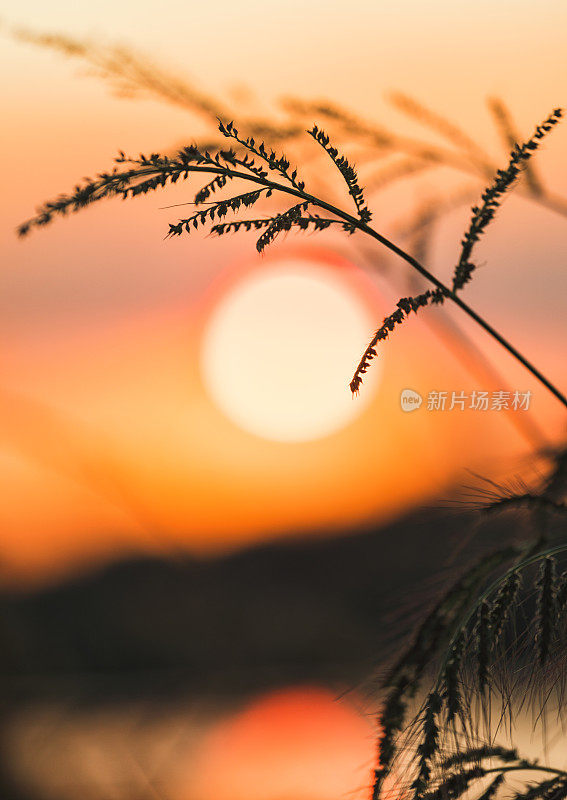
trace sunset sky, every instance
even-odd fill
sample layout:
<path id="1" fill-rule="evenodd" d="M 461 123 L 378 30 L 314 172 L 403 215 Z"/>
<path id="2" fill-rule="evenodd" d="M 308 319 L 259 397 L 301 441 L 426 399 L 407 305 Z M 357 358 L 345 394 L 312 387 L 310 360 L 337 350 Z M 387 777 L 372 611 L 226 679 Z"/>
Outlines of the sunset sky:
<path id="1" fill-rule="evenodd" d="M 285 122 L 283 98 L 335 103 L 386 129 L 448 149 L 454 145 L 391 104 L 391 92 L 403 92 L 450 119 L 504 168 L 507 153 L 486 99 L 503 98 L 523 138 L 557 106 L 567 107 L 567 4 L 562 0 L 238 0 L 135 0 L 18 0 L 0 10 L 1 129 L 0 262 L 0 588 L 42 589 L 131 555 L 188 553 L 207 558 L 283 537 L 348 534 L 427 504 L 441 505 L 476 474 L 496 479 L 536 475 L 526 467 L 531 449 L 565 435 L 565 409 L 458 310 L 422 311 L 384 344 L 358 398 L 347 387 L 365 345 L 400 297 L 420 290 L 405 265 L 373 243 L 331 232 L 282 236 L 260 257 L 253 236 L 207 237 L 204 232 L 165 240 L 168 225 L 192 207 L 163 208 L 192 200 L 199 183 L 183 183 L 127 203 L 105 201 L 18 241 L 14 230 L 40 203 L 113 166 L 116 153 L 167 152 L 212 133 L 203 117 L 153 96 L 123 97 L 88 64 L 23 40 L 30 34 L 61 34 L 101 49 L 118 45 L 220 102 L 236 122 L 260 116 Z M 373 702 L 348 686 L 265 684 L 260 662 L 257 693 L 181 698 L 163 709 L 149 691 L 138 705 L 104 704 L 80 707 L 74 682 L 67 704 L 64 675 L 47 703 L 31 703 L 2 727 L 3 754 L 26 796 L 57 800 L 85 797 L 142 797 L 149 792 L 142 766 L 156 762 L 166 775 L 161 796 L 179 800 L 327 800 L 365 797 L 376 755 Z M 536 160 L 533 178 L 546 194 L 529 198 L 525 181 L 507 201 L 475 254 L 479 268 L 465 299 L 566 392 L 564 339 L 566 330 L 567 134 L 566 121 L 550 134 Z M 376 229 L 409 248 L 402 231 L 417 209 L 469 192 L 437 225 L 427 253 L 427 267 L 449 281 L 472 205 L 484 182 L 442 166 L 406 178 L 368 199 Z M 427 393 L 504 389 L 532 392 L 530 412 L 427 411 Z M 309 186 L 349 208 L 350 200 L 325 154 L 306 136 L 297 154 Z M 495 384 L 478 371 L 454 330 L 455 323 L 501 373 Z M 246 621 L 287 655 L 277 616 L 254 614 Z M 370 183 L 369 148 L 357 142 L 345 147 L 346 155 L 360 166 L 361 184 Z M 422 394 L 424 405 L 412 414 L 400 409 L 400 392 L 406 388 Z M 152 637 L 152 622 L 139 617 L 134 592 L 134 629 Z M 78 611 L 79 643 L 92 633 Z M 94 583 L 85 590 L 87 606 L 97 590 Z M 242 668 L 227 659 L 224 670 Z"/>
<path id="2" fill-rule="evenodd" d="M 4 9 L 0 61 L 4 80 L 0 300 L 0 560 L 5 580 L 51 580 L 78 567 L 141 549 L 157 552 L 179 547 L 208 554 L 282 534 L 338 531 L 344 526 L 388 518 L 465 480 L 467 469 L 519 470 L 526 443 L 502 413 L 401 413 L 398 393 L 407 386 L 421 392 L 484 389 L 421 317 L 409 323 L 385 345 L 374 387 L 349 402 L 361 405 L 339 429 L 301 441 L 264 438 L 229 417 L 204 377 L 202 347 L 217 310 L 246 278 L 294 261 L 321 268 L 333 286 L 344 285 L 369 334 L 396 303 L 407 267 L 389 259 L 393 278 L 369 275 L 354 243 L 334 236 L 287 237 L 260 259 L 249 236 L 213 240 L 201 235 L 165 241 L 162 236 L 179 211 L 160 207 L 192 198 L 193 184 L 128 203 L 106 202 L 18 242 L 13 230 L 42 201 L 72 187 L 80 177 L 108 168 L 119 148 L 129 152 L 168 150 L 201 134 L 204 124 L 186 111 L 150 98 L 126 99 L 117 96 L 83 64 L 12 38 L 17 27 L 132 47 L 172 73 L 190 78 L 202 91 L 222 95 L 236 114 L 270 113 L 281 96 L 331 100 L 405 134 L 440 140 L 387 105 L 386 93 L 399 89 L 450 117 L 501 160 L 506 159 L 485 102 L 490 95 L 505 98 L 524 136 L 556 106 L 565 105 L 567 6 L 562 1 L 389 2 L 227 2 L 50 3 L 23 1 Z M 479 270 L 467 298 L 563 388 L 565 367 L 557 342 L 564 329 L 566 219 L 521 196 L 509 199 L 483 244 Z M 564 430 L 562 409 L 502 352 L 453 313 L 496 363 L 513 389 L 532 390 L 534 418 L 550 437 Z M 440 169 L 375 200 L 375 225 L 391 235 L 410 204 L 452 183 Z M 537 167 L 550 191 L 567 197 L 567 127 L 559 126 L 538 156 Z M 430 267 L 449 275 L 468 214 L 465 206 L 450 214 L 436 234 Z M 295 342 L 299 360 L 303 341 L 319 343 L 331 369 L 323 318 L 314 310 L 308 331 Z M 282 299 L 277 313 L 294 328 L 294 310 Z M 251 387 L 249 414 L 263 404 Z M 352 345 L 353 367 L 361 353 Z"/>

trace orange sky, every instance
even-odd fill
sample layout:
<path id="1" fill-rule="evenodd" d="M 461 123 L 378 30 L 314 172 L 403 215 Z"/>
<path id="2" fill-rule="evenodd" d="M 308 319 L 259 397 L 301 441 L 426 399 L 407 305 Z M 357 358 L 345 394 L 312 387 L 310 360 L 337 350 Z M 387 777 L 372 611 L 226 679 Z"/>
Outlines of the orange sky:
<path id="1" fill-rule="evenodd" d="M 2 487 L 0 558 L 7 576 L 44 577 L 139 546 L 157 550 L 175 543 L 205 553 L 289 531 L 336 528 L 348 522 L 388 517 L 489 461 L 505 469 L 521 441 L 502 417 L 401 415 L 396 405 L 399 392 L 407 383 L 420 390 L 473 388 L 476 384 L 421 320 L 413 321 L 384 348 L 383 384 L 374 401 L 354 423 L 335 435 L 301 445 L 268 442 L 240 431 L 214 407 L 203 388 L 198 369 L 199 337 L 217 297 L 219 275 L 260 264 L 251 239 L 162 241 L 171 212 L 158 207 L 188 198 L 186 187 L 127 204 L 107 203 L 18 242 L 12 230 L 41 201 L 71 187 L 78 178 L 109 166 L 118 147 L 130 151 L 162 149 L 192 138 L 195 122 L 183 111 L 152 100 L 124 101 L 60 56 L 3 38 L 0 66 L 11 77 L 3 98 L 3 181 L 1 228 L 3 264 L 0 276 L 0 472 Z M 384 103 L 384 92 L 399 88 L 450 114 L 497 153 L 499 145 L 483 101 L 488 94 L 504 95 L 526 133 L 554 106 L 566 104 L 564 34 L 567 10 L 563 2 L 417 2 L 351 2 L 346 25 L 344 4 L 324 2 L 278 4 L 222 1 L 215 4 L 155 3 L 90 4 L 20 2 L 5 15 L 4 23 L 122 42 L 149 52 L 154 60 L 192 76 L 204 90 L 229 90 L 247 85 L 265 102 L 286 94 L 332 98 L 400 130 L 404 120 Z M 482 265 L 468 298 L 558 381 L 564 373 L 564 358 L 558 346 L 567 280 L 562 260 L 566 221 L 520 198 L 510 198 L 484 248 Z M 541 425 L 552 435 L 564 424 L 561 409 L 481 336 L 514 388 L 532 388 Z M 554 133 L 537 163 L 553 191 L 567 193 L 567 127 Z M 437 237 L 432 266 L 442 271 L 453 262 L 466 211 L 452 214 Z M 410 185 L 377 203 L 376 225 L 390 226 L 419 192 Z M 384 279 L 376 280 L 376 321 L 390 311 L 399 291 Z M 336 251 L 337 239 L 302 239 L 302 251 L 320 259 Z M 431 175 L 418 190 L 435 190 L 441 178 Z M 292 238 L 275 249 L 294 253 Z"/>

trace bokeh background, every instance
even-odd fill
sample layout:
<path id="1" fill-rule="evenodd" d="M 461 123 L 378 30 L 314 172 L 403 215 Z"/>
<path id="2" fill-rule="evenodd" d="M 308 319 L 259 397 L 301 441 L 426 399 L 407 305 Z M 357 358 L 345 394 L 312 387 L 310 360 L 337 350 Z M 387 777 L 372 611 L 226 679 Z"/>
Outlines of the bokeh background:
<path id="1" fill-rule="evenodd" d="M 457 567 L 473 536 L 437 510 L 480 476 L 537 478 L 539 464 L 526 456 L 564 434 L 561 406 L 483 335 L 449 309 L 412 319 L 383 347 L 376 377 L 334 431 L 281 440 L 288 406 L 279 407 L 271 436 L 260 436 L 228 415 L 205 377 L 211 361 L 203 348 L 216 313 L 245 284 L 286 265 L 311 265 L 327 287 L 342 287 L 368 335 L 400 297 L 416 289 L 403 263 L 352 236 L 290 234 L 261 259 L 251 237 L 163 239 L 179 211 L 162 207 L 191 200 L 193 187 L 179 186 L 127 203 L 105 202 L 18 241 L 14 229 L 40 202 L 72 187 L 82 177 L 110 167 L 118 148 L 130 153 L 166 151 L 212 134 L 208 118 L 145 92 L 117 91 L 92 64 L 29 40 L 31 35 L 64 34 L 106 54 L 115 44 L 136 53 L 140 63 L 184 81 L 241 119 L 266 118 L 279 125 L 291 119 L 281 98 L 336 103 L 369 122 L 434 147 L 458 151 L 457 144 L 392 102 L 392 92 L 403 92 L 454 122 L 500 166 L 506 164 L 506 145 L 487 98 L 502 98 L 523 137 L 556 106 L 565 105 L 567 7 L 560 0 L 477 2 L 230 2 L 21 2 L 3 6 L 0 55 L 3 80 L 0 311 L 0 560 L 5 648 L 4 781 L 8 795 L 43 798 L 160 796 L 187 799 L 329 800 L 365 790 L 374 756 L 373 698 L 363 677 L 389 657 L 418 597 L 433 590 L 432 575 Z M 534 171 L 507 200 L 479 250 L 479 271 L 467 294 L 471 303 L 564 388 L 565 246 L 567 195 L 567 129 L 559 126 L 538 155 Z M 441 164 L 391 182 L 370 198 L 376 228 L 425 253 L 429 267 L 450 276 L 474 195 L 483 189 L 483 175 Z M 401 412 L 398 393 L 407 386 L 421 392 L 504 388 L 533 392 L 530 414 Z M 314 377 L 337 365 L 329 342 L 342 343 L 340 317 L 332 327 L 316 303 L 308 315 L 283 295 L 272 299 L 291 367 L 312 346 Z M 404 163 L 407 153 L 386 153 L 378 164 L 369 161 L 370 144 L 351 135 L 344 148 L 369 181 Z M 294 139 L 284 149 L 299 158 L 319 191 L 341 196 L 330 165 Z M 248 421 L 263 412 L 268 375 L 259 370 L 256 384 L 239 385 Z M 442 205 L 446 210 L 419 241 L 406 234 L 417 218 Z M 255 343 L 270 320 L 250 313 L 238 327 Z M 318 395 L 292 387 L 298 407 L 317 408 Z M 494 380 L 461 336 L 483 352 L 500 375 Z M 359 349 L 349 344 L 347 363 L 357 364 Z M 235 358 L 227 352 L 227 377 Z"/>

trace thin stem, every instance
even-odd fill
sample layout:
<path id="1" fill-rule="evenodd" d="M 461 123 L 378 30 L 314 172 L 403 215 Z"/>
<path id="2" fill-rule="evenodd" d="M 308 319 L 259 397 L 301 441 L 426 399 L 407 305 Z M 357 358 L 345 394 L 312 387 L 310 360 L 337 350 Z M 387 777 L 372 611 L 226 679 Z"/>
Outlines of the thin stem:
<path id="1" fill-rule="evenodd" d="M 441 342 L 453 355 L 461 363 L 464 358 L 468 360 L 468 371 L 481 380 L 488 380 L 493 388 L 503 390 L 511 394 L 511 390 L 504 378 L 483 351 L 463 329 L 455 319 L 446 313 L 442 313 L 437 316 L 423 318 L 426 323 Z M 510 407 L 504 409 L 508 420 L 526 440 L 532 446 L 538 449 L 545 448 L 549 443 L 545 435 L 533 418 L 531 412 L 519 415 Z M 374 259 L 369 253 L 366 247 L 360 247 L 360 253 L 371 269 L 376 267 Z"/>
<path id="2" fill-rule="evenodd" d="M 524 356 L 503 336 L 491 325 L 473 309 L 458 296 L 411 256 L 407 253 L 368 226 L 362 223 L 360 228 L 381 243 L 408 263 L 424 277 L 438 288 L 450 299 L 497 341 L 513 356 L 567 408 L 567 397 L 558 389 Z"/>

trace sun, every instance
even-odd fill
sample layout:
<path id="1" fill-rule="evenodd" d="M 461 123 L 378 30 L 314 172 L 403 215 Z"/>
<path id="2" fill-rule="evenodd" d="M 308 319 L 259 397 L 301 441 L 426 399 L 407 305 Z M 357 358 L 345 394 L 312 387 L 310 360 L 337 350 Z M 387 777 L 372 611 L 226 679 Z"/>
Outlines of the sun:
<path id="1" fill-rule="evenodd" d="M 301 442 L 329 436 L 351 422 L 373 397 L 380 369 L 378 359 L 360 397 L 353 398 L 347 384 L 376 324 L 372 301 L 373 285 L 348 262 L 332 258 L 294 255 L 263 260 L 260 267 L 244 271 L 221 296 L 211 313 L 202 339 L 201 368 L 204 383 L 215 405 L 236 425 L 250 433 L 265 439 L 283 442 Z"/>

